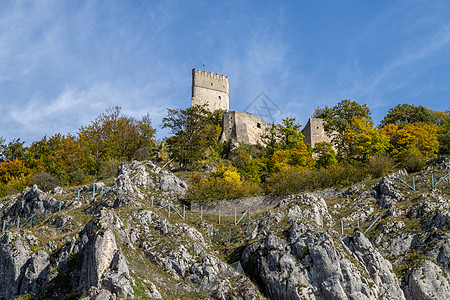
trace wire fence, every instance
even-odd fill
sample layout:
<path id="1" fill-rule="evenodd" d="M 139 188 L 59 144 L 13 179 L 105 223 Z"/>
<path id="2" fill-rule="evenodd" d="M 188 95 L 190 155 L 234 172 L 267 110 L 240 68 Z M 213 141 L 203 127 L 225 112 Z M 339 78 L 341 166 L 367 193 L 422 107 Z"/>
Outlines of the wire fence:
<path id="1" fill-rule="evenodd" d="M 450 185 L 450 171 L 446 172 L 437 172 L 429 174 L 422 174 L 411 176 L 404 176 L 401 178 L 398 176 L 395 177 L 396 185 L 397 190 L 402 191 L 410 191 L 408 190 L 416 191 L 428 189 L 434 189 Z"/>

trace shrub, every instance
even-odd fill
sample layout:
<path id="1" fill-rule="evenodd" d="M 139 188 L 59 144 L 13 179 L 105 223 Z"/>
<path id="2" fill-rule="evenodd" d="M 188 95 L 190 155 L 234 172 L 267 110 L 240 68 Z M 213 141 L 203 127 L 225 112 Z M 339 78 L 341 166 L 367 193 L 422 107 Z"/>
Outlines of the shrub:
<path id="1" fill-rule="evenodd" d="M 366 167 L 367 172 L 374 178 L 379 178 L 385 176 L 393 169 L 394 165 L 394 164 L 393 160 L 389 157 L 388 156 L 376 155 L 370 159 Z"/>
<path id="2" fill-rule="evenodd" d="M 85 172 L 81 169 L 77 169 L 69 174 L 69 178 L 70 182 L 75 184 L 79 185 L 86 181 L 86 176 Z"/>
<path id="3" fill-rule="evenodd" d="M 106 179 L 114 177 L 118 174 L 117 173 L 119 162 L 113 159 L 106 161 L 102 161 L 100 164 L 98 175 L 98 179 L 103 180 L 101 179 Z"/>
<path id="4" fill-rule="evenodd" d="M 401 162 L 402 166 L 410 173 L 414 173 L 422 170 L 426 165 L 426 161 L 424 157 L 420 155 L 412 153 L 404 157 Z"/>
<path id="5" fill-rule="evenodd" d="M 280 172 L 271 174 L 267 179 L 264 185 L 264 189 L 267 194 L 283 195 L 324 188 L 345 186 L 362 181 L 367 178 L 367 174 L 364 168 L 360 168 L 350 165 L 346 166 L 343 166 L 324 168 L 317 170 L 303 170 L 299 168 L 291 167 L 281 169 Z"/>
<path id="6" fill-rule="evenodd" d="M 41 190 L 45 191 L 49 191 L 59 185 L 60 183 L 59 179 L 47 172 L 42 172 L 34 175 L 31 181 L 31 184 L 34 185 L 34 184 L 38 186 Z"/>
<path id="7" fill-rule="evenodd" d="M 189 186 L 186 199 L 188 202 L 193 201 L 201 201 L 223 199 L 229 199 L 238 198 L 255 195 L 261 193 L 261 190 L 258 184 L 250 182 L 246 180 L 241 180 L 239 173 L 235 167 L 227 167 L 221 166 L 218 170 L 214 172 L 206 179 L 202 179 L 200 175 L 194 172 L 191 175 L 192 184 Z"/>

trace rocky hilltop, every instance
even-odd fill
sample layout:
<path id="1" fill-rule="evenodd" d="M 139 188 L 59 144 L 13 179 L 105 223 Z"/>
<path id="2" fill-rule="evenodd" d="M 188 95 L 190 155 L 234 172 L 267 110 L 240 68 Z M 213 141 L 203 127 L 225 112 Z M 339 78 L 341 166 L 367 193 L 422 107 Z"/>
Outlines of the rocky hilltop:
<path id="1" fill-rule="evenodd" d="M 330 189 L 270 199 L 269 206 L 245 215 L 245 209 L 237 206 L 237 217 L 211 214 L 189 210 L 180 203 L 188 184 L 151 162 L 120 163 L 117 177 L 114 182 L 97 183 L 77 189 L 56 189 L 50 193 L 41 192 L 36 186 L 17 195 L 2 199 L 0 206 L 2 223 L 5 229 L 0 239 L 0 299 L 284 299 L 450 299 L 450 186 L 447 182 L 437 188 L 417 191 L 397 189 L 394 173 L 377 181 L 340 189 Z M 434 168 L 450 169 L 448 161 L 444 160 Z"/>

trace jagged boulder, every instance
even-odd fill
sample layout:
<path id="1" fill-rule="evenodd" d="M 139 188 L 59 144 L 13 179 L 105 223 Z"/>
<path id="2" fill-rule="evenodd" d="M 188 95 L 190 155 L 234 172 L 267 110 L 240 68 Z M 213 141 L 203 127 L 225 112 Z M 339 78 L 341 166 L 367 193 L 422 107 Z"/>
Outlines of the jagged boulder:
<path id="1" fill-rule="evenodd" d="M 440 266 L 446 274 L 448 276 L 450 276 L 450 233 L 437 233 L 429 239 L 430 244 L 434 246 L 426 252 L 427 256 L 433 259 L 440 264 Z"/>
<path id="2" fill-rule="evenodd" d="M 148 188 L 160 190 L 166 194 L 171 196 L 184 195 L 188 185 L 170 172 L 162 169 L 152 162 L 142 162 L 134 161 L 129 163 L 123 163 L 119 164 L 118 170 L 117 185 L 119 190 L 127 193 L 136 195 L 138 198 L 143 199 Z"/>
<path id="3" fill-rule="evenodd" d="M 390 209 L 394 203 L 402 199 L 402 194 L 397 190 L 395 181 L 397 175 L 401 175 L 403 173 L 395 174 L 391 174 L 387 176 L 382 178 L 379 183 L 375 185 L 374 190 L 375 198 L 380 199 L 379 204 L 380 207 L 386 209 Z"/>
<path id="4" fill-rule="evenodd" d="M 0 240 L 0 298 L 5 299 L 12 299 L 19 294 L 21 287 L 20 285 L 22 280 L 23 273 L 23 269 L 27 262 L 31 254 L 31 251 L 26 243 L 20 234 L 15 234 L 8 232 L 1 236 Z"/>
<path id="5" fill-rule="evenodd" d="M 248 272 L 252 272 L 249 268 L 253 265 L 253 275 L 261 282 L 267 296 L 272 299 L 375 299 L 375 293 L 370 287 L 367 279 L 360 275 L 357 269 L 337 248 L 332 239 L 328 234 L 319 231 L 316 227 L 295 221 L 290 230 L 289 242 L 271 234 L 264 239 L 245 248 L 242 258 Z"/>
<path id="6" fill-rule="evenodd" d="M 280 203 L 280 207 L 289 206 L 289 207 L 286 213 L 287 216 L 293 218 L 303 218 L 311 220 L 315 222 L 319 227 L 322 223 L 322 221 L 327 221 L 331 227 L 332 225 L 332 219 L 329 214 L 327 206 L 325 200 L 321 197 L 313 193 L 306 193 L 297 195 L 295 199 L 283 199 Z"/>
<path id="7" fill-rule="evenodd" d="M 50 212 L 56 212 L 59 207 L 58 201 L 51 197 L 49 197 L 34 184 L 33 188 L 26 188 L 20 195 L 17 200 L 10 208 L 5 215 L 12 218 L 14 218 L 18 216 L 23 217 L 29 217 L 33 214 L 35 215 L 44 213 L 46 209 Z"/>
<path id="8" fill-rule="evenodd" d="M 353 236 L 345 239 L 345 243 L 358 259 L 365 267 L 376 286 L 379 295 L 383 295 L 384 299 L 405 299 L 403 291 L 401 289 L 397 278 L 393 272 L 391 263 L 382 257 L 382 255 L 376 250 L 368 239 L 359 231 L 354 231 Z"/>
<path id="9" fill-rule="evenodd" d="M 102 188 L 105 188 L 105 183 L 101 182 L 96 182 L 96 183 L 85 185 L 82 188 L 80 192 L 83 193 L 89 193 L 87 192 L 93 193 L 94 191 L 94 189 L 97 194 L 100 192 L 101 192 Z"/>
<path id="10" fill-rule="evenodd" d="M 407 276 L 407 285 L 405 289 L 408 299 L 415 300 L 432 300 L 430 299 L 439 300 L 445 300 L 450 299 L 450 283 L 448 278 L 436 264 L 429 260 L 422 260 L 419 266 L 413 269 Z"/>
<path id="11" fill-rule="evenodd" d="M 28 293 L 32 295 L 36 294 L 40 291 L 44 289 L 48 283 L 48 276 L 50 264 L 50 256 L 46 251 L 40 250 L 33 254 L 26 265 L 20 289 L 20 294 Z"/>
<path id="12" fill-rule="evenodd" d="M 78 289 L 80 291 L 94 287 L 100 287 L 114 293 L 120 293 L 130 298 L 134 298 L 134 292 L 129 280 L 129 271 L 126 260 L 117 245 L 115 235 L 113 229 L 119 229 L 122 225 L 121 220 L 112 213 L 105 209 L 102 209 L 98 217 L 94 220 L 89 222 L 84 229 L 85 233 L 84 237 L 89 238 L 83 250 L 83 261 L 81 269 L 81 275 Z"/>

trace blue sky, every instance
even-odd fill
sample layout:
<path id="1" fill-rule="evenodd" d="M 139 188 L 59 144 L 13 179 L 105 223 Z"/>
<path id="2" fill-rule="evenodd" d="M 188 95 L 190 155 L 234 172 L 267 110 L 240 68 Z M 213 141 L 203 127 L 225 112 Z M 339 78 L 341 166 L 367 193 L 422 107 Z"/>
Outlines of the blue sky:
<path id="1" fill-rule="evenodd" d="M 263 91 L 281 111 L 276 121 L 285 116 L 294 116 L 303 126 L 316 107 L 333 106 L 342 99 L 350 99 L 369 105 L 375 123 L 379 122 L 391 107 L 401 103 L 423 105 L 438 110 L 447 110 L 450 106 L 450 2 L 446 1 L 150 1 L 24 1 L 1 1 L 0 8 L 0 134 L 8 141 L 19 137 L 28 143 L 56 133 L 76 133 L 80 126 L 88 124 L 109 107 L 121 106 L 123 114 L 139 117 L 148 113 L 162 138 L 166 133 L 159 128 L 168 108 L 185 108 L 190 105 L 191 87 L 191 69 L 195 67 L 225 74 L 230 77 L 230 110 L 252 111 L 252 101 Z"/>

